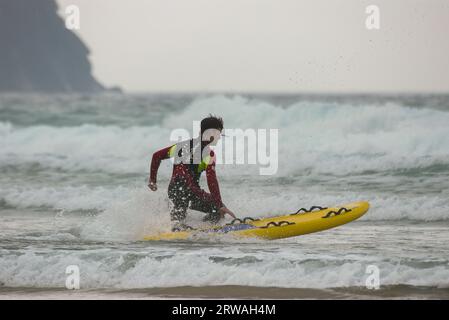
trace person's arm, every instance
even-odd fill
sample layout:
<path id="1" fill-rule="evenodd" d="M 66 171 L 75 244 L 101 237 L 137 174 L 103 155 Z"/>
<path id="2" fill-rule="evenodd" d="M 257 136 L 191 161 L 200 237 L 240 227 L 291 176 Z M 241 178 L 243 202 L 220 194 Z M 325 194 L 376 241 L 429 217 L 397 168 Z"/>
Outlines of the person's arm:
<path id="1" fill-rule="evenodd" d="M 207 182 L 211 197 L 212 197 L 213 201 L 217 206 L 222 217 L 226 214 L 228 214 L 234 218 L 236 218 L 233 212 L 226 208 L 222 201 L 218 181 L 216 176 L 215 167 L 215 157 L 212 151 L 211 154 L 211 161 L 206 169 Z"/>
<path id="2" fill-rule="evenodd" d="M 224 206 L 221 197 L 218 181 L 216 176 L 215 167 L 215 163 L 211 163 L 213 164 L 209 164 L 206 170 L 206 174 L 208 187 L 213 200 L 219 209 L 220 208 Z"/>
<path id="3" fill-rule="evenodd" d="M 157 174 L 161 161 L 170 158 L 171 154 L 171 151 L 174 146 L 169 146 L 158 151 L 153 154 L 150 168 L 150 172 L 149 185 L 150 189 L 154 191 L 157 190 Z"/>

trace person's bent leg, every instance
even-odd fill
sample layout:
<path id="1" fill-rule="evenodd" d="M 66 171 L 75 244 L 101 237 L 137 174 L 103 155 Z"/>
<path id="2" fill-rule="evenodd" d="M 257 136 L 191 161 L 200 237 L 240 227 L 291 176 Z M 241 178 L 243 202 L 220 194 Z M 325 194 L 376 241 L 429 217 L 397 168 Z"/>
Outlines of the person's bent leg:
<path id="1" fill-rule="evenodd" d="M 219 212 L 219 208 L 214 204 L 203 200 L 198 197 L 194 196 L 193 195 L 192 200 L 190 205 L 190 209 L 206 213 L 206 215 L 203 219 L 204 222 L 209 222 L 213 224 L 217 224 L 220 221 L 221 217 Z"/>
<path id="2" fill-rule="evenodd" d="M 187 215 L 187 210 L 189 202 L 188 196 L 186 195 L 185 188 L 181 188 L 179 184 L 170 184 L 168 192 L 169 199 L 171 200 L 172 206 L 170 212 L 170 216 L 172 223 L 173 221 L 173 226 L 172 231 L 179 231 L 187 229 L 185 224 L 185 220 Z"/>

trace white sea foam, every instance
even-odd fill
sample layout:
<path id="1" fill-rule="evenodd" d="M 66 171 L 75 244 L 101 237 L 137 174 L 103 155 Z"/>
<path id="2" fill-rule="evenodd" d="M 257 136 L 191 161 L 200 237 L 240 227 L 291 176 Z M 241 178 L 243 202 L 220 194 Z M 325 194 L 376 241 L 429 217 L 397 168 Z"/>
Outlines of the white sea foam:
<path id="1" fill-rule="evenodd" d="M 380 268 L 381 285 L 398 284 L 449 287 L 446 225 L 449 215 L 447 174 L 449 163 L 449 113 L 430 109 L 414 109 L 392 104 L 356 106 L 333 103 L 298 103 L 285 107 L 239 97 L 214 96 L 195 100 L 188 106 L 175 114 L 166 113 L 160 125 L 146 126 L 123 126 L 89 124 L 61 127 L 43 125 L 21 126 L 0 122 L 0 198 L 2 231 L 7 242 L 0 249 L 0 283 L 6 286 L 47 287 L 64 287 L 66 266 L 75 264 L 81 268 L 81 288 L 131 288 L 191 285 L 238 285 L 317 288 L 365 286 L 367 264 L 375 264 Z M 185 243 L 136 243 L 146 234 L 170 230 L 166 188 L 172 165 L 165 161 L 159 171 L 159 192 L 150 192 L 144 185 L 152 152 L 169 144 L 168 138 L 172 128 L 190 129 L 192 120 L 199 120 L 209 112 L 223 116 L 227 128 L 280 128 L 280 169 L 274 179 L 254 177 L 258 172 L 255 166 L 217 166 L 223 200 L 239 216 L 263 217 L 294 212 L 301 207 L 338 205 L 360 200 L 370 201 L 371 209 L 357 223 L 306 236 L 270 242 L 255 239 L 247 242 L 228 238 L 207 238 Z M 190 211 L 188 223 L 198 223 L 203 215 Z M 125 175 L 142 176 L 142 181 L 137 182 Z M 42 211 L 62 214 L 40 215 Z"/>
<path id="2" fill-rule="evenodd" d="M 137 288 L 183 286 L 235 285 L 257 286 L 269 286 L 297 288 L 329 288 L 355 286 L 364 286 L 367 276 L 366 267 L 374 263 L 380 268 L 380 285 L 402 284 L 441 287 L 449 287 L 449 269 L 443 264 L 424 267 L 391 259 L 376 260 L 378 257 L 360 258 L 343 254 L 312 258 L 301 253 L 294 254 L 285 252 L 259 253 L 252 257 L 235 249 L 229 248 L 226 253 L 218 249 L 197 249 L 191 250 L 187 249 L 182 252 L 171 252 L 169 248 L 159 252 L 150 252 L 136 251 L 129 253 L 118 250 L 85 250 L 81 252 L 62 251 L 45 254 L 29 251 L 23 252 L 19 255 L 4 255 L 0 260 L 0 282 L 7 286 L 42 287 L 64 287 L 66 277 L 65 270 L 68 265 L 77 265 L 80 269 L 81 288 Z"/>
<path id="3" fill-rule="evenodd" d="M 17 208 L 27 208 L 46 207 L 58 210 L 76 211 L 77 210 L 103 210 L 109 207 L 112 201 L 126 201 L 129 194 L 129 189 L 120 186 L 115 188 L 93 187 L 83 186 L 45 187 L 37 187 L 33 186 L 27 187 L 18 187 L 14 186 L 10 187 L 5 186 L 0 189 L 0 198 L 8 205 Z"/>
<path id="4" fill-rule="evenodd" d="M 3 187 L 0 191 L 0 198 L 6 205 L 20 209 L 31 208 L 48 208 L 57 212 L 74 211 L 101 212 L 98 216 L 98 230 L 90 232 L 94 234 L 115 237 L 113 233 L 103 233 L 100 229 L 109 224 L 113 225 L 118 234 L 131 233 L 124 238 L 137 238 L 143 234 L 133 232 L 145 224 L 149 228 L 168 227 L 169 205 L 165 188 L 162 184 L 159 191 L 155 193 L 145 187 L 121 186 L 110 188 L 81 186 L 77 187 L 71 186 L 56 188 L 49 187 L 33 188 Z M 369 201 L 371 206 L 370 211 L 360 219 L 373 221 L 388 220 L 401 220 L 405 219 L 421 221 L 449 220 L 449 206 L 446 195 L 397 195 L 386 193 L 352 192 L 344 191 L 334 193 L 302 189 L 284 186 L 280 188 L 266 187 L 246 187 L 244 193 L 239 189 L 232 188 L 227 184 L 222 189 L 222 196 L 227 206 L 233 210 L 238 216 L 265 217 L 291 213 L 302 207 L 321 206 L 336 206 L 356 201 Z M 198 220 L 203 214 L 192 211 L 189 216 Z M 160 226 L 156 221 L 164 221 Z"/>
<path id="5" fill-rule="evenodd" d="M 169 231 L 171 226 L 170 221 L 168 205 L 166 198 L 161 194 L 156 194 L 142 188 L 136 189 L 126 193 L 128 199 L 119 201 L 112 201 L 107 209 L 84 226 L 81 231 L 81 238 L 91 240 L 141 240 L 144 235 L 153 232 Z"/>
<path id="6" fill-rule="evenodd" d="M 380 171 L 407 168 L 418 168 L 440 163 L 449 164 L 449 113 L 430 109 L 414 109 L 392 104 L 377 106 L 355 106 L 332 103 L 296 103 L 284 108 L 264 102 L 257 102 L 240 97 L 215 96 L 196 100 L 183 110 L 175 114 L 168 114 L 159 126 L 122 128 L 115 126 L 83 125 L 74 127 L 60 127 L 42 126 L 18 127 L 0 121 L 0 165 L 19 162 L 37 162 L 44 166 L 59 167 L 68 170 L 83 170 L 125 173 L 147 172 L 152 152 L 161 147 L 169 145 L 169 137 L 171 129 L 184 128 L 190 131 L 193 120 L 199 120 L 210 112 L 223 116 L 227 128 L 279 128 L 279 176 L 288 176 L 306 171 L 341 175 L 370 170 Z M 228 175 L 241 174 L 245 172 L 257 172 L 253 166 L 246 165 L 223 171 Z"/>

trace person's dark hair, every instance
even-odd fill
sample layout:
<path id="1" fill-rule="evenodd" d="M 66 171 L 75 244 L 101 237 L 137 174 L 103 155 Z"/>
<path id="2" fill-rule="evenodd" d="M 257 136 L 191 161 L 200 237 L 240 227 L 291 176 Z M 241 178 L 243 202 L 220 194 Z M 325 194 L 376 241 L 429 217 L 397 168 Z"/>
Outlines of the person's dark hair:
<path id="1" fill-rule="evenodd" d="M 211 114 L 209 114 L 209 116 L 205 118 L 201 121 L 201 133 L 203 133 L 207 130 L 210 129 L 217 129 L 221 131 L 223 128 L 223 119 L 220 117 L 215 116 Z"/>

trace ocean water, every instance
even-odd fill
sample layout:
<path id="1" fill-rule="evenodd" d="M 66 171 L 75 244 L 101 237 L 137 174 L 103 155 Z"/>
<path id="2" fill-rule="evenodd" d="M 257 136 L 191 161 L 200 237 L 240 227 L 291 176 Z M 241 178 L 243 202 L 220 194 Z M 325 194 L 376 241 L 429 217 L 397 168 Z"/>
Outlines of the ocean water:
<path id="1" fill-rule="evenodd" d="M 206 298 L 210 297 L 295 298 L 449 298 L 449 96 L 426 96 L 230 95 L 30 95 L 2 94 L 0 102 L 0 298 Z M 293 212 L 301 207 L 338 205 L 359 200 L 369 201 L 372 207 L 361 219 L 338 228 L 304 236 L 274 241 L 213 236 L 177 242 L 141 242 L 143 235 L 170 230 L 169 212 L 166 191 L 172 163 L 163 161 L 159 171 L 159 190 L 151 193 L 146 186 L 152 152 L 170 144 L 170 133 L 179 127 L 192 132 L 192 122 L 210 113 L 222 115 L 226 128 L 279 128 L 279 167 L 276 175 L 260 176 L 258 165 L 217 165 L 217 171 L 224 203 L 240 217 L 262 217 Z M 79 266 L 81 290 L 70 291 L 65 288 L 66 267 Z M 379 290 L 372 290 L 365 287 L 373 266 L 379 270 Z M 202 214 L 191 211 L 188 223 L 195 224 L 201 220 Z"/>

